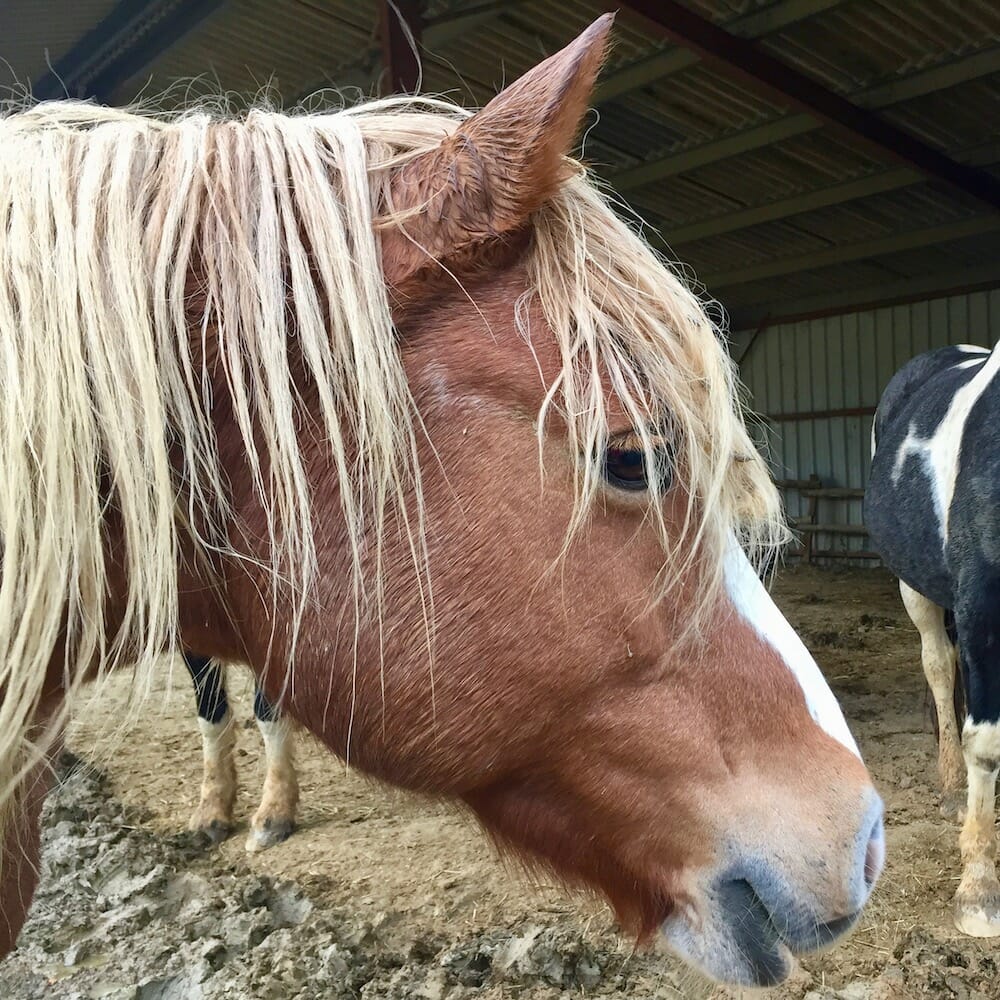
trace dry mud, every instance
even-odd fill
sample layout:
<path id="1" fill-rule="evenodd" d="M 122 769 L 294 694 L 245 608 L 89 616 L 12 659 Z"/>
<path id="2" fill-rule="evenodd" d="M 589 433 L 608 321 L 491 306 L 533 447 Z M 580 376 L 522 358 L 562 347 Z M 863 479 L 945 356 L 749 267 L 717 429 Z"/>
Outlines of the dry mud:
<path id="1" fill-rule="evenodd" d="M 182 669 L 153 698 L 141 725 L 112 744 L 108 736 L 127 701 L 128 677 L 120 678 L 74 722 L 57 789 L 46 804 L 41 885 L 17 950 L 0 965 L 0 999 L 171 1000 L 353 998 L 408 1000 L 548 1000 L 555 997 L 718 998 L 730 995 L 699 980 L 662 955 L 636 952 L 601 902 L 567 896 L 558 886 L 530 882 L 497 859 L 471 822 L 449 809 L 371 785 L 303 738 L 299 755 L 303 800 L 300 830 L 287 843 L 256 857 L 243 853 L 243 830 L 217 848 L 184 831 L 198 792 L 200 751 L 186 678 Z M 1000 943 L 962 938 L 951 925 L 951 899 L 959 874 L 956 824 L 939 815 L 934 744 L 919 665 L 917 636 L 902 611 L 893 581 L 884 572 L 801 569 L 786 570 L 775 585 L 776 599 L 803 634 L 839 696 L 888 807 L 888 868 L 858 931 L 841 947 L 806 960 L 789 984 L 763 995 L 774 1000 L 901 1000 L 912 997 L 1000 999 Z M 233 683 L 233 700 L 247 724 L 239 733 L 240 817 L 250 817 L 260 784 L 259 741 L 251 723 L 248 685 Z"/>

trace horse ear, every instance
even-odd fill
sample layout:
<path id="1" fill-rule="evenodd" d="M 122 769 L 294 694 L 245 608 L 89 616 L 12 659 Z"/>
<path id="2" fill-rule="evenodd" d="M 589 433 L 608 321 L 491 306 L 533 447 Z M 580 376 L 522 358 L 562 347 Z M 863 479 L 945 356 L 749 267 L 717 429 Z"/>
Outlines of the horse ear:
<path id="1" fill-rule="evenodd" d="M 536 66 L 486 105 L 439 145 L 401 167 L 391 182 L 391 212 L 403 221 L 383 231 L 383 267 L 387 284 L 398 290 L 426 266 L 472 252 L 480 245 L 521 227 L 566 179 L 566 157 L 580 128 L 605 54 L 614 14 L 604 14 L 564 49 Z"/>

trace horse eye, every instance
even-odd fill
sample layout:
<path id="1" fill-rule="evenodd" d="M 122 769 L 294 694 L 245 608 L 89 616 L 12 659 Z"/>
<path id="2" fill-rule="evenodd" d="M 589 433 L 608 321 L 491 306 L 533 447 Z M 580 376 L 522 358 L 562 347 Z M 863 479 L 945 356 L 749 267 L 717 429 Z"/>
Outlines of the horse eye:
<path id="1" fill-rule="evenodd" d="M 648 488 L 648 482 L 645 456 L 642 450 L 611 447 L 606 450 L 605 467 L 605 476 L 611 484 L 622 489 L 640 491 Z"/>

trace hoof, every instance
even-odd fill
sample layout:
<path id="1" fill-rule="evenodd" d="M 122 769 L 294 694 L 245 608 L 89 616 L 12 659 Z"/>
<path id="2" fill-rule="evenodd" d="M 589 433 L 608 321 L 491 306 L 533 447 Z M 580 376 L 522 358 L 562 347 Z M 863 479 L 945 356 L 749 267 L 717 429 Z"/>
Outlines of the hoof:
<path id="1" fill-rule="evenodd" d="M 231 835 L 233 828 L 231 823 L 218 819 L 214 819 L 207 822 L 202 821 L 199 816 L 194 816 L 189 824 L 190 829 L 204 836 L 212 845 L 219 845 Z"/>
<path id="2" fill-rule="evenodd" d="M 963 822 L 965 813 L 967 796 L 964 790 L 943 793 L 940 804 L 940 811 L 943 816 L 949 819 L 958 821 L 959 823 Z"/>
<path id="3" fill-rule="evenodd" d="M 969 936 L 983 938 L 1000 937 L 1000 892 L 995 892 L 982 896 L 957 896 L 955 907 L 955 924 L 959 931 Z"/>
<path id="4" fill-rule="evenodd" d="M 251 828 L 245 847 L 247 852 L 254 853 L 266 850 L 288 839 L 294 831 L 294 823 L 291 819 L 269 818 L 259 825 L 254 824 Z"/>

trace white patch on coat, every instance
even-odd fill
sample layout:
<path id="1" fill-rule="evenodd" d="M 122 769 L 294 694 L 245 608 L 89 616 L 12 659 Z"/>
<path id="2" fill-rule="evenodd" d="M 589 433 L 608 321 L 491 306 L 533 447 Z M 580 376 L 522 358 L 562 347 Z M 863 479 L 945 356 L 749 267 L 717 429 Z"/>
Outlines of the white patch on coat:
<path id="1" fill-rule="evenodd" d="M 860 758 L 860 753 L 837 701 L 814 659 L 798 635 L 777 608 L 743 551 L 734 539 L 727 554 L 725 572 L 728 594 L 735 609 L 780 656 L 799 683 L 811 716 L 822 729 Z"/>
<path id="2" fill-rule="evenodd" d="M 199 716 L 198 723 L 202 735 L 203 747 L 203 754 L 206 762 L 216 762 L 227 754 L 231 752 L 235 741 L 232 726 L 232 714 L 228 710 L 219 722 L 214 723 Z"/>
<path id="3" fill-rule="evenodd" d="M 283 768 L 291 766 L 291 758 L 293 746 L 291 728 L 287 720 L 282 718 L 270 721 L 257 719 L 257 725 L 263 739 L 265 751 L 266 765 L 269 770 L 276 767 Z"/>
<path id="4" fill-rule="evenodd" d="M 963 863 L 962 874 L 956 894 L 956 925 L 963 933 L 983 938 L 1000 936 L 1000 882 L 997 877 L 996 862 L 997 834 L 995 822 L 995 796 L 1000 756 L 1000 724 L 986 722 L 967 721 L 962 735 L 968 774 L 967 814 L 959 839 Z"/>
<path id="5" fill-rule="evenodd" d="M 971 718 L 967 718 L 963 728 L 962 740 L 967 759 L 975 758 L 977 761 L 988 762 L 1000 768 L 1000 723 L 984 722 L 974 722 Z"/>
<path id="6" fill-rule="evenodd" d="M 290 833 L 294 825 L 299 796 L 299 788 L 294 763 L 294 730 L 289 720 L 280 717 L 271 721 L 258 720 L 258 727 L 264 740 L 266 764 L 266 772 L 260 805 L 252 820 L 246 847 L 248 851 L 255 852 L 266 849 L 286 838 Z"/>
<path id="7" fill-rule="evenodd" d="M 898 485 L 906 460 L 912 456 L 920 460 L 930 483 L 942 544 L 948 539 L 948 519 L 958 473 L 961 444 L 969 414 L 1000 368 L 1000 350 L 995 350 L 972 379 L 958 390 L 953 397 L 947 412 L 930 437 L 921 439 L 912 424 L 897 453 L 892 476 L 894 485 Z"/>

